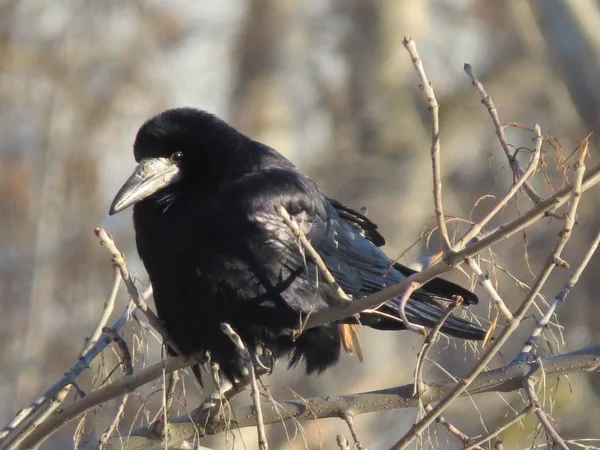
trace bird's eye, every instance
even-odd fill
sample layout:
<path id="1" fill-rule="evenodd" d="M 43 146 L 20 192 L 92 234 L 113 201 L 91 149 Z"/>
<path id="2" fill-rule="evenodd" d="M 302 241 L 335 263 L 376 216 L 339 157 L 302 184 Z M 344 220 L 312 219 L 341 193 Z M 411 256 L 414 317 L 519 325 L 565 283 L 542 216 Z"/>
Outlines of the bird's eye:
<path id="1" fill-rule="evenodd" d="M 176 151 L 178 152 L 173 153 L 170 158 L 172 162 L 176 163 L 181 161 L 183 157 L 183 153 L 180 151 Z"/>

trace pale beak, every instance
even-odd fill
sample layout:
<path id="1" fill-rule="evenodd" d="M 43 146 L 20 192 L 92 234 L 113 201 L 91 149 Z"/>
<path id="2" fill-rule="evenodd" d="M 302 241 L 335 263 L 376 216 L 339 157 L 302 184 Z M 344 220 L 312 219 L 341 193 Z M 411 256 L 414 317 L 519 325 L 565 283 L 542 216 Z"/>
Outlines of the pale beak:
<path id="1" fill-rule="evenodd" d="M 173 184 L 179 180 L 181 176 L 179 168 L 176 163 L 167 158 L 148 158 L 140 161 L 134 172 L 121 188 L 114 199 L 109 211 L 109 215 L 113 215 L 146 198 L 157 192 L 161 189 Z"/>

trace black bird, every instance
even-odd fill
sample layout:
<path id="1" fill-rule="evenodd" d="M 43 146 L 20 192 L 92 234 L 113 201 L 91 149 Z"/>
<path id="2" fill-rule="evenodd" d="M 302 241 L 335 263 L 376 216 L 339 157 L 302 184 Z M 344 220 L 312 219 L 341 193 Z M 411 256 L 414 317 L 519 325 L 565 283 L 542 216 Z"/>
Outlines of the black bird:
<path id="1" fill-rule="evenodd" d="M 379 247 L 385 243 L 375 224 L 363 215 L 323 195 L 317 185 L 274 149 L 251 139 L 210 113 L 192 108 L 170 109 L 147 121 L 139 130 L 133 146 L 138 167 L 116 196 L 110 209 L 112 215 L 132 205 L 138 252 L 150 276 L 157 312 L 175 343 L 183 353 L 196 355 L 208 352 L 230 380 L 243 378 L 244 361 L 219 325 L 224 322 L 230 324 L 254 355 L 259 347 L 270 351 L 275 359 L 288 355 L 292 366 L 304 360 L 307 373 L 320 372 L 339 361 L 344 324 L 332 323 L 305 330 L 297 337 L 295 331 L 305 316 L 341 303 L 332 285 L 325 283 L 313 261 L 307 255 L 275 209 L 280 204 L 294 217 L 343 290 L 353 298 L 362 297 L 399 282 L 415 272 L 389 259 Z M 413 294 L 405 309 L 408 320 L 415 324 L 433 327 L 445 310 L 436 300 L 449 300 L 456 295 L 462 296 L 466 305 L 479 302 L 474 293 L 442 279 L 435 279 Z M 398 300 L 391 300 L 379 309 L 387 315 L 360 314 L 360 324 L 382 330 L 399 330 L 405 328 L 398 316 Z M 484 329 L 452 315 L 441 329 L 446 334 L 465 339 L 478 340 L 484 337 Z"/>

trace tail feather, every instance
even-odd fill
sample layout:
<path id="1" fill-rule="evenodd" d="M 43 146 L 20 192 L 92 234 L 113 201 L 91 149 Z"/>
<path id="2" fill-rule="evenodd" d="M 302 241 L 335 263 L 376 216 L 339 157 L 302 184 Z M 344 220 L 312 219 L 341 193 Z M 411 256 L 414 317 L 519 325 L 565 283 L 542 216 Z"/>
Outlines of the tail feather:
<path id="1" fill-rule="evenodd" d="M 409 301 L 405 308 L 407 319 L 413 323 L 429 327 L 434 327 L 446 312 L 447 309 L 431 300 L 426 302 L 422 301 Z M 471 340 L 482 340 L 486 333 L 484 329 L 462 318 L 452 315 L 447 318 L 441 329 L 442 332 L 454 337 Z M 393 301 L 394 308 L 396 311 L 399 306 L 399 301 Z"/>
<path id="2" fill-rule="evenodd" d="M 443 279 L 441 278 L 436 278 L 425 284 L 425 286 L 420 290 L 426 292 L 430 297 L 442 300 L 452 301 L 452 297 L 458 295 L 462 297 L 465 305 L 478 304 L 480 299 L 472 292 L 459 285 Z M 398 263 L 395 263 L 393 267 L 403 275 L 407 277 L 418 272 Z"/>
<path id="3" fill-rule="evenodd" d="M 463 292 L 469 293 L 471 303 L 477 303 L 477 297 L 465 289 L 444 280 L 439 280 L 448 284 L 442 284 L 445 292 L 438 290 L 434 293 L 429 292 L 429 284 L 424 288 L 414 292 L 405 307 L 406 318 L 412 323 L 430 328 L 435 326 L 446 312 L 447 307 L 436 302 L 438 300 L 452 301 L 451 295 L 447 293 L 452 291 L 454 295 L 461 295 L 464 300 Z M 368 313 L 361 313 L 360 324 L 381 330 L 400 330 L 406 328 L 399 316 L 398 310 L 400 303 L 399 299 L 394 299 L 381 306 L 378 311 L 384 314 Z M 441 329 L 442 332 L 454 337 L 471 340 L 483 340 L 486 334 L 485 330 L 479 326 L 459 317 L 452 315 L 446 319 Z M 461 288 L 456 290 L 454 286 Z"/>
<path id="4" fill-rule="evenodd" d="M 385 314 L 362 313 L 360 319 L 360 324 L 379 330 L 401 330 L 406 328 L 398 314 L 399 302 L 389 302 L 380 307 L 379 311 Z M 446 309 L 435 303 L 423 303 L 416 301 L 409 301 L 404 309 L 408 320 L 414 324 L 432 328 L 438 323 L 440 319 L 445 313 Z M 451 314 L 444 323 L 441 329 L 443 333 L 455 337 L 470 340 L 483 340 L 485 336 L 486 332 L 483 328 L 464 319 Z"/>

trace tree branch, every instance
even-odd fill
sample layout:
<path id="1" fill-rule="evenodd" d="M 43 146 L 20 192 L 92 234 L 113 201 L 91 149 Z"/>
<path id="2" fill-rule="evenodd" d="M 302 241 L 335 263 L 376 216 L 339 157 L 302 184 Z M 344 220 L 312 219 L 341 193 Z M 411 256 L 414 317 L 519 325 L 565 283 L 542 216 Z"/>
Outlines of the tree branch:
<path id="1" fill-rule="evenodd" d="M 524 174 L 520 167 L 519 163 L 515 156 L 511 152 L 509 143 L 505 136 L 504 129 L 500 121 L 497 110 L 491 98 L 487 93 L 482 84 L 476 77 L 471 64 L 464 64 L 464 70 L 472 80 L 473 84 L 478 90 L 482 99 L 482 103 L 486 106 L 494 124 L 496 134 L 509 163 L 511 169 L 516 179 L 522 179 Z M 541 202 L 542 200 L 526 177 L 523 186 L 525 191 L 534 204 Z"/>
<path id="2" fill-rule="evenodd" d="M 574 186 L 568 185 L 547 199 L 540 202 L 528 211 L 507 224 L 502 226 L 492 233 L 460 251 L 450 254 L 439 263 L 412 275 L 401 282 L 386 289 L 360 299 L 356 299 L 342 305 L 312 314 L 305 323 L 305 328 L 310 328 L 343 319 L 361 312 L 369 308 L 374 308 L 402 294 L 412 281 L 423 284 L 452 269 L 457 265 L 462 263 L 467 257 L 475 255 L 486 248 L 503 240 L 543 218 L 549 212 L 553 212 L 567 202 Z M 592 187 L 600 182 L 600 163 L 590 170 L 584 177 L 582 192 Z"/>
<path id="3" fill-rule="evenodd" d="M 276 409 L 265 403 L 263 409 L 265 425 L 291 419 L 299 421 L 329 418 L 343 418 L 345 414 L 357 415 L 393 409 L 417 407 L 420 403 L 426 405 L 438 402 L 450 393 L 455 385 L 453 379 L 434 383 L 426 383 L 421 398 L 414 396 L 414 387 L 413 383 L 386 389 L 355 394 L 287 401 L 280 403 L 280 408 Z M 542 360 L 538 362 L 513 364 L 501 368 L 480 373 L 461 396 L 469 396 L 487 392 L 511 392 L 519 390 L 524 379 L 543 369 L 546 376 L 592 371 L 597 370 L 600 365 L 600 345 Z M 176 447 L 186 441 L 192 442 L 200 437 L 217 434 L 235 428 L 256 426 L 253 405 L 235 407 L 230 417 L 225 418 L 215 414 L 215 410 L 210 408 L 200 408 L 189 415 L 171 419 L 168 446 Z M 138 428 L 128 438 L 112 439 L 107 444 L 104 450 L 121 450 L 124 439 L 128 450 L 146 450 L 154 448 L 161 442 L 148 428 Z"/>
<path id="4" fill-rule="evenodd" d="M 433 185 L 434 207 L 439 229 L 443 239 L 444 254 L 454 251 L 449 235 L 444 214 L 442 196 L 442 183 L 440 155 L 440 137 L 439 106 L 431 83 L 427 75 L 421 59 L 418 53 L 415 42 L 412 37 L 404 37 L 403 44 L 410 56 L 414 66 L 421 81 L 420 87 L 423 91 L 427 100 L 431 114 L 432 141 L 431 146 L 431 155 L 433 178 Z"/>

